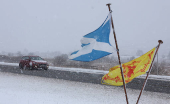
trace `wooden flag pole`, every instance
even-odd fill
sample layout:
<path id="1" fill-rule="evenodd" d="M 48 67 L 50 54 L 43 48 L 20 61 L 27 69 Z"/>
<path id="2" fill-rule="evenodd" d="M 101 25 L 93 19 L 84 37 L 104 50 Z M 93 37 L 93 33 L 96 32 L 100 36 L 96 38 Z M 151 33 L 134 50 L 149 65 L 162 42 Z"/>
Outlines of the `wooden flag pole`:
<path id="1" fill-rule="evenodd" d="M 115 32 L 113 21 L 112 17 L 111 15 L 111 19 L 113 31 L 115 41 L 117 52 L 119 62 L 120 66 L 121 73 L 123 82 L 124 90 L 126 98 L 126 100 L 127 104 L 129 104 L 127 95 L 125 82 L 124 77 L 124 76 L 121 63 L 120 58 L 118 46 Z M 106 4 L 108 7 L 110 12 L 112 12 L 110 6 L 112 4 Z"/>
<path id="2" fill-rule="evenodd" d="M 163 42 L 162 40 L 158 40 L 159 44 L 158 43 L 157 49 L 154 56 L 151 64 L 148 72 L 144 83 L 140 93 L 137 101 L 136 104 L 138 104 L 142 93 L 146 85 L 148 77 L 151 71 L 152 63 L 153 65 L 154 60 L 159 48 L 160 44 L 164 43 Z"/>

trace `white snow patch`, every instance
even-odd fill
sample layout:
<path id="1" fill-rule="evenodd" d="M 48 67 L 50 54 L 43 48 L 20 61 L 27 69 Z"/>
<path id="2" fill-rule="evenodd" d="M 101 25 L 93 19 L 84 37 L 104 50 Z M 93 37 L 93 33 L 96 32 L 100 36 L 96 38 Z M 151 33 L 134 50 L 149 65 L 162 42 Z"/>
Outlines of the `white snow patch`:
<path id="1" fill-rule="evenodd" d="M 71 81 L 63 80 L 48 78 L 39 77 L 23 75 L 19 75 L 10 73 L 4 73 L 0 72 L 0 92 L 1 104 L 126 104 L 126 102 L 123 88 L 121 87 L 110 86 L 95 84 L 77 82 Z M 168 94 L 152 92 L 148 92 L 144 91 L 141 97 L 139 104 L 168 104 L 170 101 L 170 95 Z M 128 98 L 130 104 L 135 104 L 140 91 L 141 90 L 137 90 L 127 89 Z"/>
<path id="2" fill-rule="evenodd" d="M 18 66 L 20 64 L 16 63 L 12 63 L 0 62 L 0 65 L 4 65 L 13 66 Z"/>

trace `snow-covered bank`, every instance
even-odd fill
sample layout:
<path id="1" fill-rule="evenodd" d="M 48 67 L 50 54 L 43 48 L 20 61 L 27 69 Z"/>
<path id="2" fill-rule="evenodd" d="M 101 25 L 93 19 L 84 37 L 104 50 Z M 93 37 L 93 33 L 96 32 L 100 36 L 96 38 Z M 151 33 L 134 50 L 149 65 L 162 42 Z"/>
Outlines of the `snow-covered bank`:
<path id="1" fill-rule="evenodd" d="M 1 73 L 0 71 L 0 92 L 1 104 L 124 104 L 126 103 L 124 95 L 123 88 L 118 87 L 101 85 L 97 84 L 93 84 L 85 83 L 70 81 L 55 79 L 39 77 L 31 76 L 20 75 L 8 73 Z M 141 97 L 140 102 L 139 104 L 168 104 L 170 101 L 170 94 L 158 93 L 152 92 L 148 92 L 144 91 Z M 135 104 L 136 101 L 139 94 L 139 90 L 137 90 L 127 89 L 128 96 L 130 104 Z"/>
<path id="2" fill-rule="evenodd" d="M 10 63 L 4 62 L 0 62 L 0 65 L 4 65 L 13 66 L 18 66 L 20 64 L 16 63 Z"/>
<path id="3" fill-rule="evenodd" d="M 72 68 L 58 67 L 50 66 L 49 69 L 56 70 L 68 71 L 73 72 L 81 72 L 86 73 L 101 74 L 105 74 L 109 72 L 110 71 L 106 71 L 100 70 L 90 69 L 76 68 Z M 170 81 L 170 76 L 156 75 L 149 75 L 149 76 L 148 80 L 149 79 L 159 80 Z M 0 62 L 0 65 L 5 65 L 14 66 L 18 66 L 18 63 L 12 63 Z M 145 80 L 146 75 L 142 75 L 137 78 L 144 78 Z"/>

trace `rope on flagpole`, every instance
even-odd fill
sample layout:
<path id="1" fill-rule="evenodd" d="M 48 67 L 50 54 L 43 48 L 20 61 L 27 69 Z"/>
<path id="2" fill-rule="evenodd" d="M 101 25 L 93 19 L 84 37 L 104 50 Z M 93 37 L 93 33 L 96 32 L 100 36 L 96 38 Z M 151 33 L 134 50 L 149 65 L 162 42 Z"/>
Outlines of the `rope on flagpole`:
<path id="1" fill-rule="evenodd" d="M 152 65 L 154 61 L 156 55 L 158 51 L 160 44 L 164 43 L 163 42 L 162 40 L 158 40 L 159 43 L 157 47 L 156 46 L 157 49 L 155 53 L 151 64 L 148 72 L 144 83 L 140 93 L 137 101 L 136 104 L 138 104 L 142 93 L 146 85 L 148 79 L 149 73 L 150 75 Z"/>
<path id="2" fill-rule="evenodd" d="M 113 31 L 115 41 L 117 52 L 119 62 L 120 66 L 121 73 L 123 82 L 124 90 L 126 98 L 126 100 L 127 104 L 129 104 L 127 95 L 125 82 L 124 77 L 124 76 L 121 63 L 120 58 L 118 46 L 116 36 L 113 22 L 112 16 L 111 14 L 111 19 Z M 113 12 L 112 11 L 110 7 L 111 4 L 105 4 L 108 6 L 109 12 Z"/>

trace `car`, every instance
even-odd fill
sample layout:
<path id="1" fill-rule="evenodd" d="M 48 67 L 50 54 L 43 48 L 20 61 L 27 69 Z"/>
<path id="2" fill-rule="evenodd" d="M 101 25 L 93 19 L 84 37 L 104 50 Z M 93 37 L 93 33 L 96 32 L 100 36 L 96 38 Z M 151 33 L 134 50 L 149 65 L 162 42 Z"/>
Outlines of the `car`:
<path id="1" fill-rule="evenodd" d="M 36 69 L 42 69 L 47 70 L 49 68 L 49 64 L 46 62 L 48 61 L 46 61 L 42 58 L 38 56 L 23 56 L 20 61 L 19 64 L 19 68 L 22 69 L 33 69 L 31 70 Z"/>

